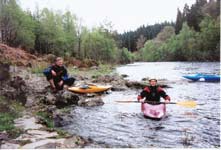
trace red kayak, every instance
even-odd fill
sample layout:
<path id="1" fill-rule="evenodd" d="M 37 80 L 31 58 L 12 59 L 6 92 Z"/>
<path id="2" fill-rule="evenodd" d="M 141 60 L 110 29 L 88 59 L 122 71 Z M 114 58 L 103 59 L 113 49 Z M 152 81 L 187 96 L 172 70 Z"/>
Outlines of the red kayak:
<path id="1" fill-rule="evenodd" d="M 147 103 L 142 103 L 141 105 L 141 109 L 145 117 L 153 119 L 163 119 L 161 118 L 165 117 L 166 113 L 166 105 L 164 104 L 159 104 L 155 105 Z"/>

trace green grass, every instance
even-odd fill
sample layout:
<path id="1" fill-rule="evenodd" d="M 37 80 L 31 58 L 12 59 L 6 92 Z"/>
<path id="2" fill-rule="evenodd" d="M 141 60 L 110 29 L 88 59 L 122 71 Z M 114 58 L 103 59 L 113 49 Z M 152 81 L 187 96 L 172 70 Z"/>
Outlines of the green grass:
<path id="1" fill-rule="evenodd" d="M 19 117 L 21 116 L 21 112 L 23 112 L 24 108 L 21 104 L 15 101 L 9 100 L 2 96 L 0 96 L 0 132 L 2 131 L 6 131 L 9 135 L 9 137 L 15 138 L 19 136 L 20 135 L 22 131 L 19 129 L 15 128 L 14 124 L 14 120 Z"/>
<path id="2" fill-rule="evenodd" d="M 55 130 L 58 134 L 57 138 L 59 139 L 60 138 L 67 138 L 71 136 L 68 132 L 60 129 L 55 129 Z"/>
<path id="3" fill-rule="evenodd" d="M 114 67 L 112 65 L 106 64 L 101 64 L 96 68 L 98 69 L 88 68 L 68 68 L 68 71 L 70 75 L 74 76 L 74 75 L 86 77 L 91 78 L 98 78 L 99 76 L 110 75 L 113 71 Z"/>
<path id="4" fill-rule="evenodd" d="M 49 66 L 49 64 L 45 62 L 40 62 L 33 64 L 33 65 L 30 69 L 31 72 L 35 74 L 42 74 L 43 76 L 43 70 Z"/>
<path id="5" fill-rule="evenodd" d="M 0 131 L 9 131 L 15 128 L 14 125 L 14 120 L 16 117 L 10 113 L 8 113 L 4 112 L 6 113 L 1 113 L 0 116 Z"/>
<path id="6" fill-rule="evenodd" d="M 41 111 L 37 112 L 36 115 L 40 117 L 41 121 L 43 121 L 48 128 L 54 128 L 55 126 L 54 127 L 54 122 L 52 117 L 49 113 Z"/>

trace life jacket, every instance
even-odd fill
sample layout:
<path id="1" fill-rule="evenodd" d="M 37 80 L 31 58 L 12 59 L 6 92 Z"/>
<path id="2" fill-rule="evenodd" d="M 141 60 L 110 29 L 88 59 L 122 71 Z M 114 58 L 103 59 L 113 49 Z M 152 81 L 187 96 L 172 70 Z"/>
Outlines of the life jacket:
<path id="1" fill-rule="evenodd" d="M 47 76 L 51 73 L 52 66 L 48 66 L 50 67 L 44 69 L 43 72 L 44 75 Z"/>
<path id="2" fill-rule="evenodd" d="M 144 88 L 144 92 L 145 91 L 148 93 L 146 97 L 146 101 L 155 101 L 159 102 L 160 100 L 160 96 L 161 98 L 160 92 L 164 90 L 162 88 L 158 86 L 153 86 L 155 87 L 151 86 L 148 86 Z"/>

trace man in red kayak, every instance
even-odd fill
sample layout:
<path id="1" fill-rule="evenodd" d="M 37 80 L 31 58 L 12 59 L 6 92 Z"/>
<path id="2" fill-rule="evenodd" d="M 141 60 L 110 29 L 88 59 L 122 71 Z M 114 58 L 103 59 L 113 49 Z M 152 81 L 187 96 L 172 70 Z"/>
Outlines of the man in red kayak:
<path id="1" fill-rule="evenodd" d="M 55 92 L 59 90 L 62 90 L 64 86 L 65 85 L 70 86 L 74 83 L 75 79 L 76 78 L 70 77 L 68 77 L 67 70 L 64 66 L 63 63 L 63 59 L 61 57 L 57 57 L 55 60 L 55 63 L 49 67 L 44 70 L 44 72 L 43 72 L 50 84 L 52 91 Z"/>
<path id="2" fill-rule="evenodd" d="M 160 98 L 162 97 L 164 98 L 166 103 L 169 103 L 170 102 L 170 98 L 166 93 L 161 87 L 157 85 L 157 80 L 155 79 L 151 79 L 149 80 L 150 86 L 145 87 L 143 91 L 138 96 L 138 101 L 144 103 L 144 102 L 153 103 L 153 104 L 159 102 L 160 102 Z"/>

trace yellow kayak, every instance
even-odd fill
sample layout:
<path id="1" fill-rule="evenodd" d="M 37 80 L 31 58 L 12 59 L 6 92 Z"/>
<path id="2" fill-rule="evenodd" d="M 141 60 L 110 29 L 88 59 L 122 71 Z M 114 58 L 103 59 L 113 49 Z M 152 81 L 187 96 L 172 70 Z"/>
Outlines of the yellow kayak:
<path id="1" fill-rule="evenodd" d="M 94 93 L 103 92 L 108 90 L 113 86 L 107 86 L 93 85 L 86 85 L 82 86 L 77 86 L 68 88 L 68 90 L 73 92 L 80 93 Z"/>

